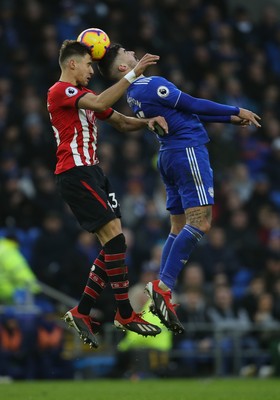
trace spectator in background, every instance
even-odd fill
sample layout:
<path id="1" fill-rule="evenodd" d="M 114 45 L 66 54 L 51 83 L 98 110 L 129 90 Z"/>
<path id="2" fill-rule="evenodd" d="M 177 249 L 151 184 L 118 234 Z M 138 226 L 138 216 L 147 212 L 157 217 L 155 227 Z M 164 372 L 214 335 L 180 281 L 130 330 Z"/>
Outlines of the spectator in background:
<path id="1" fill-rule="evenodd" d="M 255 229 L 252 227 L 249 212 L 244 209 L 245 208 L 239 209 L 233 211 L 225 228 L 227 239 L 229 246 L 236 255 L 240 263 L 241 267 L 244 271 L 249 270 L 251 274 L 253 274 L 258 262 L 262 248 L 259 238 Z"/>
<path id="2" fill-rule="evenodd" d="M 205 281 L 204 274 L 202 266 L 198 263 L 193 262 L 189 262 L 187 266 L 183 269 L 179 280 L 178 282 L 178 286 L 179 292 L 184 292 L 188 290 L 189 289 L 197 290 L 203 292 L 204 292 L 205 288 Z"/>
<path id="3" fill-rule="evenodd" d="M 225 375 L 235 372 L 233 368 L 234 346 L 237 337 L 240 342 L 241 349 L 245 351 L 246 349 L 257 350 L 258 348 L 258 341 L 249 333 L 251 328 L 251 322 L 247 311 L 243 308 L 237 306 L 234 301 L 232 291 L 229 286 L 219 286 L 215 289 L 213 305 L 209 309 L 209 317 L 216 331 L 222 335 L 215 341 L 214 347 L 216 345 L 221 352 L 222 362 L 220 374 Z M 244 365 L 252 363 L 252 358 L 244 356 L 239 364 Z"/>
<path id="4" fill-rule="evenodd" d="M 72 248 L 74 240 L 69 232 L 65 228 L 62 216 L 56 211 L 49 211 L 42 221 L 42 229 L 35 240 L 33 246 L 33 256 L 31 262 L 32 268 L 39 280 L 52 287 L 62 291 L 62 282 L 65 277 L 63 274 L 67 266 L 69 247 Z"/>
<path id="5" fill-rule="evenodd" d="M 265 293 L 266 289 L 265 280 L 260 276 L 256 276 L 251 279 L 251 280 L 245 293 L 241 300 L 241 307 L 245 308 L 249 315 L 252 322 L 254 321 L 255 314 L 258 307 L 259 299 L 262 294 Z"/>
<path id="6" fill-rule="evenodd" d="M 275 282 L 280 278 L 280 253 L 279 251 L 275 251 L 271 250 L 273 251 L 268 252 L 266 256 L 265 261 L 263 272 L 263 277 L 265 281 L 265 286 L 268 291 L 268 292 L 272 293 Z M 280 241 L 278 237 L 277 239 L 278 243 Z"/>
<path id="7" fill-rule="evenodd" d="M 45 171 L 42 170 L 40 174 L 38 173 L 35 180 L 36 188 L 36 195 L 33 201 L 38 214 L 41 221 L 45 218 L 46 214 L 50 213 L 51 210 L 62 218 L 63 217 L 64 205 L 58 193 L 57 194 L 55 183 L 52 175 L 49 171 L 45 170 Z"/>
<path id="8" fill-rule="evenodd" d="M 179 356 L 176 359 L 179 365 L 178 372 L 182 373 L 182 375 L 197 376 L 203 374 L 207 374 L 211 373 L 213 366 L 213 357 L 212 353 L 213 349 L 213 335 L 211 327 L 211 321 L 208 314 L 208 309 L 205 297 L 203 292 L 200 288 L 193 286 L 185 287 L 178 297 L 179 302 L 181 307 L 177 311 L 179 318 L 186 327 L 185 333 L 182 335 L 174 337 L 174 349 L 180 352 Z"/>
<path id="9" fill-rule="evenodd" d="M 58 325 L 56 315 L 52 312 L 48 312 L 39 318 L 36 325 L 36 363 L 37 361 L 36 376 L 37 379 L 71 379 L 73 376 L 71 362 L 63 358 L 64 333 L 62 328 Z"/>
<path id="10" fill-rule="evenodd" d="M 218 273 L 222 273 L 226 274 L 230 283 L 232 280 L 234 275 L 236 274 L 240 267 L 240 262 L 234 250 L 227 245 L 226 234 L 225 230 L 221 227 L 217 226 L 213 226 L 208 235 L 208 238 L 197 249 L 193 255 L 192 260 L 198 262 L 202 267 L 204 272 L 205 278 L 207 282 L 211 282 L 214 275 Z"/>
<path id="11" fill-rule="evenodd" d="M 66 278 L 63 280 L 63 284 L 60 288 L 60 290 L 78 300 L 85 286 L 89 268 L 92 264 L 92 260 L 95 260 L 100 251 L 100 245 L 97 239 L 89 233 L 85 231 L 79 231 L 77 235 L 73 239 L 73 247 L 66 252 L 65 257 L 65 262 L 63 262 L 61 274 Z"/>
<path id="12" fill-rule="evenodd" d="M 32 297 L 40 292 L 40 288 L 37 279 L 27 261 L 21 253 L 19 249 L 19 245 L 16 237 L 14 236 L 8 236 L 4 238 L 0 238 L 0 302 L 5 305 L 11 304 L 32 305 L 34 300 Z"/>
<path id="13" fill-rule="evenodd" d="M 135 251 L 134 253 L 136 261 L 136 266 L 137 264 L 140 270 L 142 263 L 149 259 L 151 253 L 151 249 L 164 239 L 168 231 L 168 227 L 166 226 L 166 222 L 161 220 L 157 214 L 156 205 L 150 203 L 151 207 L 147 208 L 147 212 L 139 222 L 138 228 L 134 230 L 135 238 Z M 149 240 L 146 239 L 149 238 Z"/>
<path id="14" fill-rule="evenodd" d="M 274 283 L 273 290 L 272 295 L 273 293 L 273 315 L 280 323 L 280 278 L 278 278 Z"/>
<path id="15" fill-rule="evenodd" d="M 269 159 L 270 153 L 269 146 L 265 142 L 263 138 L 256 134 L 251 128 L 245 129 L 238 128 L 237 135 L 237 142 L 238 156 L 240 163 L 246 165 L 248 172 L 248 179 L 252 180 L 262 172 L 263 172 Z"/>
<path id="16" fill-rule="evenodd" d="M 232 175 L 230 179 L 232 190 L 237 193 L 237 194 L 241 200 L 242 203 L 245 203 L 251 196 L 251 195 L 253 188 L 253 181 L 249 173 L 248 169 L 246 165 L 241 163 L 237 163 L 231 170 L 230 172 Z"/>
<path id="17" fill-rule="evenodd" d="M 270 182 L 270 198 L 273 203 L 277 208 L 279 211 L 280 209 L 280 185 L 279 181 L 280 165 L 280 137 L 276 137 L 272 142 L 271 147 L 271 155 L 267 163 L 266 171 L 268 178 Z"/>
<path id="18" fill-rule="evenodd" d="M 148 260 L 144 261 L 141 268 L 142 272 L 146 271 L 147 272 L 151 271 L 151 274 L 157 275 L 159 271 L 160 267 L 161 259 L 162 255 L 163 245 L 162 241 L 161 241 L 157 243 L 151 248 L 150 256 L 149 256 Z M 147 278 L 147 276 L 144 277 Z M 149 282 L 149 280 L 146 281 Z"/>
<path id="19" fill-rule="evenodd" d="M 146 212 L 147 202 L 147 197 L 145 192 L 144 183 L 144 177 L 133 177 L 128 179 L 126 188 L 126 192 L 122 199 L 123 216 L 122 219 L 125 226 L 131 229 L 135 229 L 143 218 Z"/>
<path id="20" fill-rule="evenodd" d="M 269 246 L 269 242 L 271 237 L 271 233 L 278 230 L 280 226 L 280 216 L 276 209 L 269 204 L 265 203 L 260 206 L 258 211 L 256 225 L 257 233 L 260 241 L 263 247 L 263 255 L 268 253 L 272 250 Z M 264 258 L 262 257 L 261 261 L 263 264 Z"/>
<path id="21" fill-rule="evenodd" d="M 36 369 L 33 350 L 33 346 L 32 342 L 26 334 L 19 321 L 15 315 L 7 313 L 2 318 L 0 328 L 0 376 L 7 376 L 13 379 L 35 379 Z"/>
<path id="22" fill-rule="evenodd" d="M 260 295 L 258 299 L 256 310 L 253 319 L 256 324 L 256 327 L 260 329 L 258 332 L 259 337 L 262 347 L 267 348 L 270 340 L 274 337 L 279 337 L 279 333 L 280 323 L 273 315 L 273 295 L 269 293 L 265 292 Z"/>
<path id="23" fill-rule="evenodd" d="M 266 205 L 272 207 L 273 204 L 270 198 L 270 182 L 268 177 L 265 173 L 260 173 L 255 177 L 254 182 L 254 187 L 251 196 L 248 201 L 245 205 L 245 208 L 247 211 L 251 225 L 254 229 L 257 234 L 258 218 L 258 214 L 261 207 Z"/>
<path id="24" fill-rule="evenodd" d="M 279 336 L 280 322 L 273 316 L 273 294 L 266 292 L 259 295 L 256 311 L 254 315 L 253 320 L 255 324 L 256 330 L 256 337 L 261 348 L 264 349 L 269 349 L 273 356 L 273 347 L 279 345 L 280 334 Z M 265 353 L 259 357 L 257 361 L 257 367 L 259 375 L 265 374 L 265 377 L 274 375 L 274 371 L 271 357 Z M 274 351 L 274 357 L 275 355 L 275 349 Z"/>
<path id="25" fill-rule="evenodd" d="M 279 50 L 280 48 L 280 25 L 276 26 L 272 36 L 266 43 L 265 48 L 267 56 L 268 61 L 270 65 L 270 67 L 275 76 L 279 78 L 280 76 L 280 66 L 279 68 L 280 60 Z"/>

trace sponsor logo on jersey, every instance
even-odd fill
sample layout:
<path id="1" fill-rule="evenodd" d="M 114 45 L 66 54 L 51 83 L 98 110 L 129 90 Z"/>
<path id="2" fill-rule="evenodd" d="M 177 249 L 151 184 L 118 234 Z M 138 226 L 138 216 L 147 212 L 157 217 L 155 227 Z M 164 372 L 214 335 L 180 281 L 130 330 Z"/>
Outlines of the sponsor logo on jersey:
<path id="1" fill-rule="evenodd" d="M 160 86 L 157 90 L 157 95 L 160 97 L 164 98 L 168 96 L 169 94 L 169 89 L 165 86 Z"/>
<path id="2" fill-rule="evenodd" d="M 214 191 L 213 187 L 209 187 L 208 190 L 209 195 L 213 198 L 214 196 Z"/>
<path id="3" fill-rule="evenodd" d="M 68 87 L 67 87 L 65 91 L 66 95 L 69 97 L 75 96 L 78 92 L 78 89 L 74 87 L 70 87 L 72 86 Z"/>
<path id="4" fill-rule="evenodd" d="M 131 97 L 127 97 L 127 101 L 130 107 L 132 108 L 133 105 L 138 106 L 136 107 L 141 108 L 141 102 L 134 98 L 130 96 Z"/>

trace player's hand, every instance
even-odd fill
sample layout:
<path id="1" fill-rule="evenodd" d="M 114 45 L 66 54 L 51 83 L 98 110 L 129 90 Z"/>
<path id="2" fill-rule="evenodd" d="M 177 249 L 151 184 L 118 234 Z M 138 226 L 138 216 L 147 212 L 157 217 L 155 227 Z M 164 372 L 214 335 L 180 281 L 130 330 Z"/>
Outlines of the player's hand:
<path id="1" fill-rule="evenodd" d="M 148 129 L 154 132 L 160 136 L 165 136 L 163 135 L 168 134 L 168 126 L 166 121 L 164 117 L 158 116 L 153 118 L 152 118 L 147 122 L 148 126 Z"/>
<path id="2" fill-rule="evenodd" d="M 261 126 L 259 122 L 261 119 L 261 117 L 251 111 L 246 109 L 240 108 L 240 113 L 239 111 L 238 117 L 243 120 L 247 120 L 249 122 L 248 125 L 250 125 L 252 124 L 259 128 Z"/>
<path id="3" fill-rule="evenodd" d="M 138 77 L 139 76 L 145 71 L 148 66 L 156 64 L 160 57 L 157 55 L 153 55 L 148 53 L 143 56 L 134 68 L 135 75 Z"/>
<path id="4" fill-rule="evenodd" d="M 249 120 L 240 118 L 239 116 L 233 115 L 229 118 L 231 118 L 230 121 L 232 124 L 242 126 L 246 126 L 251 125 L 251 122 Z"/>

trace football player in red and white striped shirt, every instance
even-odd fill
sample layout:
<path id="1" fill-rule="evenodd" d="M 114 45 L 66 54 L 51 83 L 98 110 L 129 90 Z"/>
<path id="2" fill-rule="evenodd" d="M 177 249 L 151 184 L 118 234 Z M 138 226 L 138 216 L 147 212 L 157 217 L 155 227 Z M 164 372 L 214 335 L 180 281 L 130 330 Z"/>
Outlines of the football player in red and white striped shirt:
<path id="1" fill-rule="evenodd" d="M 121 225 L 119 204 L 114 191 L 109 181 L 98 164 L 98 159 L 96 155 L 98 135 L 96 123 L 96 119 L 104 120 L 119 130 L 123 132 L 137 130 L 146 127 L 153 131 L 158 123 L 167 134 L 167 125 L 164 118 L 139 119 L 126 116 L 115 111 L 111 107 L 124 93 L 132 82 L 144 72 L 147 67 L 157 63 L 159 56 L 146 54 L 133 69 L 118 82 L 98 95 L 86 87 L 93 75 L 92 60 L 89 49 L 84 45 L 76 41 L 66 40 L 60 50 L 59 62 L 62 72 L 59 80 L 48 91 L 47 105 L 57 145 L 57 162 L 55 172 L 57 186 L 63 198 L 68 204 L 82 227 L 88 231 L 96 234 L 102 246 L 102 250 L 92 266 L 86 286 L 79 304 L 65 314 L 64 318 L 67 323 L 78 331 L 82 339 L 92 347 L 98 347 L 95 335 L 98 325 L 89 315 L 91 310 L 107 283 L 110 282 L 117 305 L 117 310 L 114 322 L 116 327 L 133 331 L 145 336 L 155 336 L 161 332 L 160 328 L 142 319 L 141 315 L 135 313 L 130 304 L 128 296 L 129 281 L 127 267 L 125 263 L 126 244 Z"/>

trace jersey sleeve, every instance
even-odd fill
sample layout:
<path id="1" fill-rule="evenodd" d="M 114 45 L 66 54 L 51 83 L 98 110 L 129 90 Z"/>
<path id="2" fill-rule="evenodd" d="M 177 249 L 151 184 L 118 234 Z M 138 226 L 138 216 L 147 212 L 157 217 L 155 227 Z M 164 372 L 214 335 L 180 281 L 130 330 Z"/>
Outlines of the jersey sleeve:
<path id="1" fill-rule="evenodd" d="M 68 85 L 64 85 L 60 84 L 55 87 L 52 91 L 51 96 L 52 99 L 55 103 L 56 107 L 58 107 L 73 108 L 73 107 L 77 108 L 77 104 L 80 98 L 87 94 L 88 92 L 82 89 L 80 89 L 74 86 Z"/>
<path id="2" fill-rule="evenodd" d="M 177 101 L 176 108 L 177 108 L 183 111 L 191 112 L 191 113 L 199 115 L 218 116 L 223 116 L 238 115 L 240 110 L 237 106 L 230 106 L 223 104 L 217 103 L 206 99 L 196 98 L 189 95 L 183 92 L 182 91 Z"/>
<path id="3" fill-rule="evenodd" d="M 217 116 L 201 115 L 197 115 L 197 116 L 201 122 L 208 122 L 227 123 L 231 122 L 231 116 L 227 115 L 221 116 Z"/>
<path id="4" fill-rule="evenodd" d="M 55 87 L 51 89 L 49 97 L 51 103 L 56 105 L 54 107 L 71 108 L 78 108 L 78 102 L 82 97 L 88 93 L 96 93 L 86 88 L 80 88 L 73 86 L 60 83 L 60 84 Z M 108 118 L 112 115 L 114 111 L 112 108 L 109 108 L 101 113 L 95 112 L 95 117 L 101 120 L 104 120 Z"/>
<path id="5" fill-rule="evenodd" d="M 187 94 L 178 89 L 174 84 L 165 79 L 160 77 L 156 77 L 156 78 L 152 80 L 149 90 L 150 95 L 154 97 L 159 102 L 163 105 L 183 111 L 190 113 L 199 115 L 220 116 L 238 115 L 240 111 L 238 107 L 225 105 L 208 100 L 193 97 Z"/>

